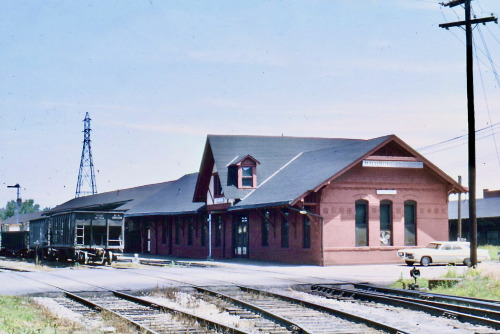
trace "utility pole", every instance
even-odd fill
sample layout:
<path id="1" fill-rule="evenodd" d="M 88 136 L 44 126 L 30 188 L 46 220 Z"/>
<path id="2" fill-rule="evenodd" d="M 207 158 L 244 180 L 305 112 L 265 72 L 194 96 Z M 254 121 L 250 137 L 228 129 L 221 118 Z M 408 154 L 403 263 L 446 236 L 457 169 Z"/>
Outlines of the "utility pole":
<path id="1" fill-rule="evenodd" d="M 471 0 L 453 0 L 445 4 L 441 4 L 449 8 L 464 4 L 465 14 L 465 21 L 459 21 L 450 23 L 440 24 L 439 26 L 446 29 L 457 26 L 465 26 L 466 36 L 466 62 L 467 84 L 468 118 L 468 156 L 469 192 L 469 227 L 470 249 L 470 256 L 471 266 L 474 267 L 477 265 L 477 229 L 476 206 L 476 163 L 475 140 L 475 123 L 474 100 L 473 69 L 472 25 L 480 23 L 484 24 L 493 21 L 497 23 L 497 18 L 493 16 L 476 19 L 478 18 L 471 19 L 471 8 L 470 4 Z"/>
<path id="2" fill-rule="evenodd" d="M 461 193 L 459 193 L 458 196 L 458 219 L 457 226 L 458 234 L 457 234 L 459 242 L 460 241 L 462 241 L 462 224 L 461 205 Z M 461 186 L 462 184 L 462 178 L 459 174 L 458 178 L 458 182 Z"/>

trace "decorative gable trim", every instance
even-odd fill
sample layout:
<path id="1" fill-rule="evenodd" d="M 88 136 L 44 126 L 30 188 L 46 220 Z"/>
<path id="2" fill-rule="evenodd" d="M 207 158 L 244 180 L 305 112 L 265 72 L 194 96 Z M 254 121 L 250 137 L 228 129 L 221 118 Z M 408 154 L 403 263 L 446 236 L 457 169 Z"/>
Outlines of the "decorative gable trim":
<path id="1" fill-rule="evenodd" d="M 251 156 L 251 155 L 247 155 L 241 159 L 237 160 L 235 159 L 239 159 L 236 156 L 234 160 L 227 166 L 256 166 L 260 164 L 260 162 L 256 159 Z M 236 162 L 232 162 L 235 161 L 236 160 Z"/>

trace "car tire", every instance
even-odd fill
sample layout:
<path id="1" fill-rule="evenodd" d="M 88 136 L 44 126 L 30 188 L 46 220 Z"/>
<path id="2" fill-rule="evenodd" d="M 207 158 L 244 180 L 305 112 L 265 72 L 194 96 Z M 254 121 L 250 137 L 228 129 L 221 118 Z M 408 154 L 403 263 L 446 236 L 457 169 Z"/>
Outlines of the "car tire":
<path id="1" fill-rule="evenodd" d="M 427 266 L 432 263 L 432 261 L 430 257 L 426 256 L 425 256 L 421 258 L 420 264 L 423 266 Z"/>
<path id="2" fill-rule="evenodd" d="M 471 261 L 470 258 L 466 258 L 465 260 L 464 258 L 463 264 L 467 266 L 468 267 L 472 266 L 471 265 Z"/>
<path id="3" fill-rule="evenodd" d="M 415 265 L 414 264 L 414 262 L 412 261 L 405 261 L 406 265 L 411 266 Z"/>

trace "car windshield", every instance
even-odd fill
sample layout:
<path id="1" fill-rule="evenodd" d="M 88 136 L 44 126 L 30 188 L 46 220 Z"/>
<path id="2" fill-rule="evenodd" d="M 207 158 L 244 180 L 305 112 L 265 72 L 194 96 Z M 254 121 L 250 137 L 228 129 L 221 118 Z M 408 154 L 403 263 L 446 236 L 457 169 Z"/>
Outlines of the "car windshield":
<path id="1" fill-rule="evenodd" d="M 438 249 L 440 246 L 440 244 L 436 243 L 431 243 L 427 245 L 426 248 L 434 249 Z"/>

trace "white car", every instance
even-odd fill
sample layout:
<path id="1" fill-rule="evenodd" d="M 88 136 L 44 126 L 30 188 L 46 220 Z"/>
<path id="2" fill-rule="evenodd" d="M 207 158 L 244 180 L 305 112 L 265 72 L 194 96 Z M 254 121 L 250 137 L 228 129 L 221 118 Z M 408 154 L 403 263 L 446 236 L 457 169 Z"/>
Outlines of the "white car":
<path id="1" fill-rule="evenodd" d="M 470 245 L 468 242 L 456 241 L 438 241 L 429 243 L 425 248 L 402 249 L 396 254 L 410 266 L 419 263 L 423 266 L 427 266 L 432 263 L 457 264 L 461 264 L 470 265 Z M 489 251 L 484 249 L 477 249 L 477 261 L 479 262 L 491 259 L 490 258 Z"/>

